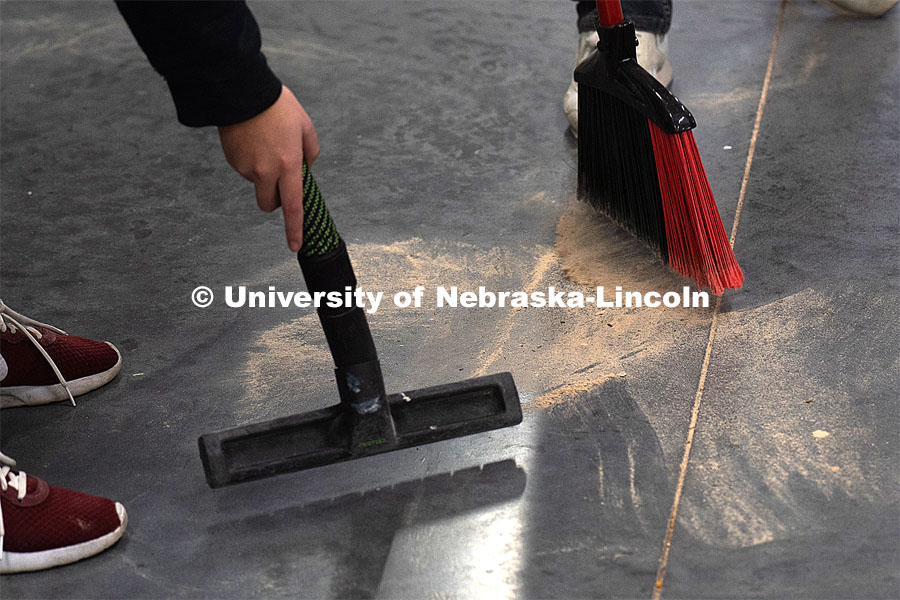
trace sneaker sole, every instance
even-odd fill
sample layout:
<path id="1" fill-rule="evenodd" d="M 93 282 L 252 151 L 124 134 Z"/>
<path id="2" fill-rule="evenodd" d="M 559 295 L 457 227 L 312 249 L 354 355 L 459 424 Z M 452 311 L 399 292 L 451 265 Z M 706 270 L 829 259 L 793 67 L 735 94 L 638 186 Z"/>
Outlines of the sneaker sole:
<path id="1" fill-rule="evenodd" d="M 0 408 L 9 408 L 25 406 L 35 406 L 67 400 L 68 396 L 64 387 L 60 384 L 40 386 L 15 386 L 0 388 Z M 79 396 L 101 387 L 116 377 L 122 366 L 122 356 L 116 347 L 107 341 L 106 343 L 115 350 L 118 357 L 116 364 L 108 370 L 67 382 L 73 396 Z"/>
<path id="2" fill-rule="evenodd" d="M 97 554 L 105 550 L 117 542 L 122 536 L 126 528 L 128 519 L 127 512 L 122 504 L 116 503 L 116 508 L 120 521 L 120 526 L 111 532 L 93 540 L 69 546 L 36 552 L 14 552 L 4 551 L 0 563 L 0 573 L 4 574 L 35 571 L 69 564 Z"/>

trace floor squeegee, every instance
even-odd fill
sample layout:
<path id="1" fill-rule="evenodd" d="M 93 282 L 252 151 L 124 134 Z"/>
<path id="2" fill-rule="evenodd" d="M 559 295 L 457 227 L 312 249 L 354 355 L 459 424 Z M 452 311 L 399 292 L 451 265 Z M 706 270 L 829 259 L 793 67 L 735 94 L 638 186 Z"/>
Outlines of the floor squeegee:
<path id="1" fill-rule="evenodd" d="M 359 307 L 332 308 L 322 304 L 317 310 L 335 366 L 340 403 L 321 409 L 202 435 L 199 439 L 200 454 L 208 483 L 213 488 L 267 477 L 282 473 L 307 469 L 520 424 L 522 415 L 517 391 L 511 373 L 501 373 L 387 396 L 375 347 L 363 309 Z M 309 169 L 304 164 L 304 240 L 298 258 L 309 293 L 355 290 L 357 283 L 344 242 L 340 238 Z"/>

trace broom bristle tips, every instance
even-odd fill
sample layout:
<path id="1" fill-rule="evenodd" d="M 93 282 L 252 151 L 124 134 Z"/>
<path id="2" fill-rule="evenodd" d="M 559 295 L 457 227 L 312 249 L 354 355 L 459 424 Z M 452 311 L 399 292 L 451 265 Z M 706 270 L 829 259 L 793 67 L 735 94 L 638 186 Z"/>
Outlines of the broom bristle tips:
<path id="1" fill-rule="evenodd" d="M 664 216 L 670 266 L 678 272 L 695 280 L 699 287 L 708 287 L 718 296 L 726 290 L 742 286 L 743 276 L 723 226 L 691 131 L 674 134 L 666 134 L 654 124 L 648 121 L 652 140 Z"/>

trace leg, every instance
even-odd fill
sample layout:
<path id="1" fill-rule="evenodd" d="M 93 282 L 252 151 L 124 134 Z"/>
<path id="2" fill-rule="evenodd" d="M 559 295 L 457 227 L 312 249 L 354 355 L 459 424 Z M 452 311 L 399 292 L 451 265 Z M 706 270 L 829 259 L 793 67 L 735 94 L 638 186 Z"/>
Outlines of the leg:
<path id="1" fill-rule="evenodd" d="M 671 25 L 672 5 L 671 0 L 623 0 L 622 5 L 625 18 L 634 22 L 639 43 L 637 50 L 638 63 L 665 86 L 669 87 L 672 82 L 672 69 L 666 53 L 667 47 L 667 33 Z M 593 0 L 576 0 L 577 20 L 579 36 L 576 58 L 576 67 L 596 47 L 597 35 L 595 28 L 595 20 L 597 15 L 596 4 Z M 570 129 L 577 137 L 577 83 L 572 79 L 564 97 L 564 111 L 570 124 Z"/>

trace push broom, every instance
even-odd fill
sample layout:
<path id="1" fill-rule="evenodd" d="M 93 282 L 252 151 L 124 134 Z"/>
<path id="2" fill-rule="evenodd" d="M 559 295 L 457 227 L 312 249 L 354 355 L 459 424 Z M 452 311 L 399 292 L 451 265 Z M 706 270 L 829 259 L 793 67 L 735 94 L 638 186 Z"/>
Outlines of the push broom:
<path id="1" fill-rule="evenodd" d="M 637 62 L 635 29 L 633 23 L 625 21 L 619 0 L 597 0 L 599 41 L 596 50 L 575 69 L 574 77 L 578 85 L 578 196 L 648 244 L 674 270 L 719 295 L 726 289 L 740 287 L 744 278 L 723 227 L 691 130 L 696 126 L 694 117 L 685 106 Z"/>
<path id="2" fill-rule="evenodd" d="M 199 436 L 200 455 L 209 486 L 217 487 L 320 466 L 519 424 L 523 418 L 517 391 L 511 374 L 501 373 L 387 396 L 373 339 L 362 307 L 322 307 L 316 309 L 335 365 L 339 403 L 313 411 Z M 357 281 L 344 243 L 340 238 L 309 169 L 304 164 L 304 238 L 298 259 L 309 292 L 344 292 L 346 288 L 356 289 Z"/>

